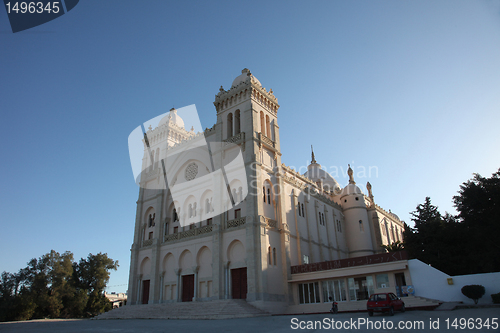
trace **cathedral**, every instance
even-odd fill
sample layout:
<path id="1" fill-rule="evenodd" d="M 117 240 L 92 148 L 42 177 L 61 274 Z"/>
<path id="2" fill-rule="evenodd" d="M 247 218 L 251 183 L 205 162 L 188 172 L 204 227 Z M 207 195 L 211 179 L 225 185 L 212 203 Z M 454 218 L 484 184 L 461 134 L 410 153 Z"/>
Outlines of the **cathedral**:
<path id="1" fill-rule="evenodd" d="M 280 132 L 278 124 L 278 101 L 272 90 L 267 91 L 248 69 L 244 69 L 227 91 L 221 86 L 214 100 L 217 123 L 197 134 L 179 110 L 173 109 L 160 119 L 157 126 L 144 129 L 142 167 L 137 182 L 140 186 L 131 256 L 128 295 L 128 304 L 179 302 L 197 302 L 224 299 L 243 299 L 256 307 L 272 313 L 314 312 L 331 297 L 338 302 L 341 310 L 365 308 L 368 297 L 374 292 L 393 292 L 402 297 L 410 292 L 411 279 L 404 252 L 387 253 L 382 246 L 403 240 L 404 223 L 394 214 L 381 208 L 375 203 L 371 185 L 367 182 L 365 194 L 356 184 L 352 168 L 348 168 L 349 184 L 343 187 L 317 162 L 313 153 L 306 173 L 302 174 L 281 163 Z"/>

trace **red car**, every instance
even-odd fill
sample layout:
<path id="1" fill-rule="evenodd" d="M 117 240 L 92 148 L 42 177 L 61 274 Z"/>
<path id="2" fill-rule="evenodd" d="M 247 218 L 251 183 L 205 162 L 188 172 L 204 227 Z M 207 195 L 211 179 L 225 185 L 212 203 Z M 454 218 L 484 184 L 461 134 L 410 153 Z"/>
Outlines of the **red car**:
<path id="1" fill-rule="evenodd" d="M 372 294 L 369 299 L 367 303 L 367 309 L 369 316 L 373 316 L 373 312 L 388 312 L 392 316 L 395 310 L 399 310 L 404 313 L 405 309 L 405 303 L 393 293 L 379 293 L 377 294 Z"/>

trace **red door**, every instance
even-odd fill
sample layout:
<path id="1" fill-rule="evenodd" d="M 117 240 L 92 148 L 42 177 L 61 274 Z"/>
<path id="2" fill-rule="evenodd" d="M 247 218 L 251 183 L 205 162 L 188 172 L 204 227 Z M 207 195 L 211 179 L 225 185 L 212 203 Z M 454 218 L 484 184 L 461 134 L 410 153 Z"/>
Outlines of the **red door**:
<path id="1" fill-rule="evenodd" d="M 231 269 L 232 287 L 232 298 L 235 299 L 246 299 L 247 295 L 247 268 L 240 268 L 236 269 Z"/>
<path id="2" fill-rule="evenodd" d="M 194 275 L 185 275 L 183 276 L 182 277 L 182 300 L 183 302 L 187 302 L 192 301 L 192 300 L 194 296 Z"/>
<path id="3" fill-rule="evenodd" d="M 143 282 L 142 299 L 142 304 L 148 304 L 149 298 L 150 284 L 150 280 L 144 280 Z"/>

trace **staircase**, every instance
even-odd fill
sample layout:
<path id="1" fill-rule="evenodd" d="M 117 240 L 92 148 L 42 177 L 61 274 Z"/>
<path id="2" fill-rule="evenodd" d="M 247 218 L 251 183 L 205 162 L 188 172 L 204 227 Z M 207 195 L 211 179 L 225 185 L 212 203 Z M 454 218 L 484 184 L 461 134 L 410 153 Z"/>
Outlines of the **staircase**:
<path id="1" fill-rule="evenodd" d="M 401 298 L 404 302 L 407 309 L 409 308 L 425 310 L 432 310 L 439 306 L 439 305 L 443 303 L 442 301 L 426 298 L 418 296 L 410 296 Z"/>
<path id="2" fill-rule="evenodd" d="M 102 314 L 94 318 L 99 320 L 106 319 L 217 319 L 240 318 L 263 316 L 269 316 L 270 314 L 259 309 L 249 304 L 244 300 L 234 299 L 229 300 L 217 300 L 205 302 L 185 302 L 156 304 L 134 305 L 127 305 Z"/>

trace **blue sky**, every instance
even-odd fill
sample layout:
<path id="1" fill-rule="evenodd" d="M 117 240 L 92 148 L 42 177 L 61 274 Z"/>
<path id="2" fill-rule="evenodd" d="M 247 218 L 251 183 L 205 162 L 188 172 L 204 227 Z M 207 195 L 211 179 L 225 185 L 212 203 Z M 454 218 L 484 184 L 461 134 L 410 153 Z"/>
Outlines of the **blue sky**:
<path id="1" fill-rule="evenodd" d="M 90 253 L 105 252 L 121 263 L 118 271 L 111 274 L 110 291 L 126 291 L 138 189 L 132 176 L 127 143 L 128 135 L 142 123 L 174 108 L 195 104 L 203 127 L 211 127 L 217 119 L 212 101 L 221 84 L 226 88 L 247 66 L 267 89 L 272 88 L 281 106 L 278 113 L 283 163 L 298 169 L 310 162 L 310 144 L 314 145 L 316 159 L 344 186 L 348 180 L 344 170 L 350 162 L 359 185 L 371 182 L 376 203 L 410 223 L 410 214 L 428 195 L 441 211 L 453 212 L 452 199 L 461 184 L 476 172 L 488 177 L 500 167 L 500 1 L 224 1 L 212 2 L 93 0 L 80 2 L 72 11 L 49 23 L 13 35 L 4 9 L 0 9 L 0 146 L 2 183 L 0 187 L 1 258 L 0 271 L 16 272 L 31 259 L 51 251 L 72 251 L 77 259 Z M 372 166 L 372 174 L 360 174 Z"/>

